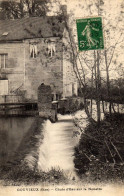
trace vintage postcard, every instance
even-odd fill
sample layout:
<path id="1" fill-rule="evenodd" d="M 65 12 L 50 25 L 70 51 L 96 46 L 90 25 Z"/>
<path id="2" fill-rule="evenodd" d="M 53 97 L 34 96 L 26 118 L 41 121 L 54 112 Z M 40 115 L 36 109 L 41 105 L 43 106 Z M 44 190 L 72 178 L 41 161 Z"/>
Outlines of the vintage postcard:
<path id="1" fill-rule="evenodd" d="M 120 196 L 124 195 L 124 86 L 124 60 L 123 56 L 124 46 L 124 0 L 70 0 L 0 0 L 0 196 L 23 196 L 60 195 L 68 196 L 72 195 L 81 196 L 100 196 Z"/>

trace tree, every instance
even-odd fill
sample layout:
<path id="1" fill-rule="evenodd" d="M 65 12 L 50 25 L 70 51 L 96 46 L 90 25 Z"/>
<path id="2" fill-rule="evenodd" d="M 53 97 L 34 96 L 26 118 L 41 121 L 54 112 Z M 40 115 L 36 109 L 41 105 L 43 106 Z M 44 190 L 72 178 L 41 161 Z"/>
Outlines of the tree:
<path id="1" fill-rule="evenodd" d="M 47 9 L 47 2 L 49 1 L 45 0 L 22 0 L 18 1 L 6 0 L 7 1 L 2 1 L 1 4 L 1 14 L 3 19 L 13 19 L 22 18 L 26 16 L 30 17 L 31 16 L 41 16 L 46 15 Z"/>
<path id="2" fill-rule="evenodd" d="M 63 18 L 65 23 L 65 27 L 68 33 L 68 37 L 70 39 L 68 40 L 70 45 L 72 57 L 72 63 L 73 69 L 78 80 L 80 88 L 81 93 L 84 99 L 84 108 L 90 122 L 95 123 L 95 121 L 92 117 L 88 109 L 88 106 L 86 98 L 86 87 L 85 74 L 83 66 L 78 52 L 77 53 L 77 48 L 75 44 L 74 37 L 73 39 L 71 28 L 69 27 L 69 23 L 68 18 L 69 18 L 65 11 L 66 10 L 62 8 L 64 7 L 60 5 L 60 9 L 62 13 Z M 77 59 L 79 60 L 80 65 L 80 69 L 78 68 Z M 82 91 L 82 86 L 84 89 L 83 93 Z"/>
<path id="3" fill-rule="evenodd" d="M 110 78 L 109 74 L 111 69 L 112 69 L 112 66 L 116 63 L 117 68 L 120 68 L 118 67 L 116 62 L 117 60 L 117 56 L 120 54 L 117 54 L 116 50 L 119 45 L 124 41 L 122 37 L 122 32 L 123 28 L 119 28 L 119 31 L 116 31 L 117 35 L 114 34 L 116 28 L 119 23 L 122 23 L 122 18 L 123 20 L 122 13 L 120 18 L 120 15 L 116 17 L 115 23 L 113 25 L 111 20 L 107 20 L 107 26 L 104 25 L 103 27 L 105 38 L 105 49 L 96 55 L 95 55 L 96 52 L 94 50 L 94 60 L 95 60 L 97 65 L 93 68 L 95 69 L 96 93 L 98 97 L 95 99 L 98 101 L 97 104 L 97 113 L 98 119 L 100 115 L 100 100 L 105 96 L 102 96 L 101 91 L 100 89 L 103 81 L 105 82 L 106 82 L 107 92 L 107 96 L 106 98 L 110 101 L 109 108 L 109 112 L 111 115 L 111 107 L 113 103 L 112 102 L 110 94 Z M 103 10 L 102 6 L 104 5 L 104 1 L 97 1 L 96 3 L 96 7 L 98 11 L 99 14 L 100 12 L 102 16 Z M 106 72 L 106 81 L 105 81 L 105 77 L 103 78 L 101 77 L 102 69 L 103 68 L 104 68 Z M 84 61 L 88 68 L 90 67 L 88 64 L 89 60 L 89 56 L 86 60 L 86 57 L 82 57 L 85 59 Z M 89 8 L 90 12 L 91 16 L 92 15 L 91 10 L 92 5 L 93 7 L 93 3 L 90 2 L 90 4 L 86 6 Z M 110 31 L 113 31 L 113 35 L 112 36 L 112 32 L 110 36 Z M 112 43 L 110 43 L 110 40 L 113 39 Z M 117 40 L 115 40 L 115 37 L 117 37 Z M 95 67 L 97 67 L 97 71 L 95 68 Z M 123 7 L 121 4 L 120 7 Z M 104 107 L 103 105 L 103 109 L 104 111 Z M 108 14 L 106 13 L 105 13 L 106 15 Z M 95 57 L 96 56 L 96 61 L 95 58 Z M 119 64 L 122 65 L 122 63 Z M 99 54 L 99 59 L 98 57 Z M 99 64 L 98 62 L 99 60 Z M 101 80 L 102 78 L 102 82 Z"/>
<path id="4" fill-rule="evenodd" d="M 89 15 L 93 16 L 92 10 L 92 6 L 96 11 L 97 15 L 108 15 L 105 19 L 105 23 L 103 27 L 104 32 L 105 36 L 105 49 L 101 51 L 90 51 L 90 55 L 88 51 L 80 53 L 77 50 L 76 43 L 74 39 L 74 34 L 72 28 L 71 30 L 72 22 L 70 26 L 67 16 L 65 19 L 66 21 L 67 30 L 69 34 L 71 49 L 72 47 L 73 59 L 73 67 L 81 88 L 83 87 L 84 91 L 82 92 L 85 100 L 87 96 L 86 95 L 86 91 L 87 85 L 86 76 L 87 74 L 85 70 L 85 67 L 87 67 L 91 74 L 91 88 L 92 90 L 95 86 L 96 91 L 96 95 L 97 115 L 97 122 L 99 123 L 101 119 L 101 115 L 100 102 L 105 96 L 101 92 L 101 88 L 104 82 L 105 84 L 106 82 L 107 96 L 107 100 L 110 100 L 109 111 L 110 115 L 111 114 L 112 104 L 110 93 L 110 72 L 112 69 L 117 60 L 117 56 L 119 56 L 118 49 L 118 48 L 123 41 L 122 34 L 122 28 L 120 28 L 122 23 L 123 15 L 117 15 L 114 19 L 114 23 L 111 21 L 109 12 L 108 12 L 104 10 L 106 5 L 103 3 L 107 1 L 98 0 L 94 1 L 89 1 L 89 4 L 87 0 L 86 0 L 85 9 L 83 4 L 78 5 L 83 8 L 82 9 L 82 10 L 87 9 L 85 10 L 89 11 Z M 106 74 L 106 78 L 102 76 L 103 70 L 105 70 Z M 72 12 L 69 13 L 72 19 L 74 10 L 73 9 Z M 86 105 L 85 112 L 86 110 L 89 117 L 89 112 L 87 111 L 87 107 Z M 117 25 L 120 26 L 118 29 L 116 29 Z M 77 63 L 77 60 L 79 60 L 79 63 Z M 103 106 L 103 111 L 104 109 L 104 104 Z M 122 5 L 119 6 L 123 7 Z M 92 84 L 95 83 L 95 85 Z"/>

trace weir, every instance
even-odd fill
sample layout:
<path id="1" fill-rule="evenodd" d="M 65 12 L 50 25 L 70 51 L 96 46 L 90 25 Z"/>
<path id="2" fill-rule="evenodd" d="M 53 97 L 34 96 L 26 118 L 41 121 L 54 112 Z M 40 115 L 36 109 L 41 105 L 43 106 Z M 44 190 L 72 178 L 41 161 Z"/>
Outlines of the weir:
<path id="1" fill-rule="evenodd" d="M 0 116 L 34 116 L 38 115 L 37 103 L 35 102 L 17 102 L 11 103 L 7 102 L 9 103 L 0 103 Z"/>
<path id="2" fill-rule="evenodd" d="M 63 172 L 67 175 L 73 177 L 71 178 L 76 177 L 75 169 L 73 159 L 74 161 L 74 148 L 78 142 L 79 140 L 79 136 L 77 137 L 73 137 L 73 132 L 75 131 L 76 127 L 74 127 L 72 115 L 58 115 L 58 122 L 54 123 L 52 123 L 48 120 L 45 122 L 43 126 L 44 138 L 43 142 L 40 147 L 39 151 L 38 170 L 47 171 L 51 170 L 52 168 L 58 170 L 63 170 Z"/>

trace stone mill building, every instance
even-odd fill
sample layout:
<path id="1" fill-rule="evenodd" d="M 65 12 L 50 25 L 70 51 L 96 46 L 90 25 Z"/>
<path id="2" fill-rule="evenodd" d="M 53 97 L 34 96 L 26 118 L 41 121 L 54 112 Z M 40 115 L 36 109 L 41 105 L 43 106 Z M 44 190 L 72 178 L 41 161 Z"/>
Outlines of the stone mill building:
<path id="1" fill-rule="evenodd" d="M 22 102 L 26 100 L 30 102 L 30 101 L 35 102 L 37 101 L 37 91 L 39 86 L 43 83 L 51 87 L 52 91 L 53 100 L 57 100 L 65 97 L 69 97 L 77 94 L 77 81 L 73 71 L 71 60 L 71 56 L 66 45 L 67 41 L 68 34 L 66 30 L 64 21 L 62 17 L 58 16 L 47 16 L 43 17 L 39 17 L 25 18 L 13 20 L 6 20 L 0 21 L 0 103 L 5 101 L 6 96 L 6 102 Z"/>

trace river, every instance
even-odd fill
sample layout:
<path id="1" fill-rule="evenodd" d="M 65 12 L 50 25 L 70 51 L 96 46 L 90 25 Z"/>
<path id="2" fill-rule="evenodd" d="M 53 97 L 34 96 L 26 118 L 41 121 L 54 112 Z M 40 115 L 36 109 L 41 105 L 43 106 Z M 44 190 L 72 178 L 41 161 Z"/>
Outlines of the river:
<path id="1" fill-rule="evenodd" d="M 38 159 L 37 166 L 39 171 L 41 170 L 46 172 L 52 169 L 63 170 L 66 176 L 72 179 L 74 178 L 77 179 L 76 171 L 74 165 L 74 147 L 78 144 L 81 134 L 78 128 L 74 125 L 74 121 L 78 121 L 78 125 L 84 130 L 88 123 L 88 120 L 84 110 L 81 110 L 72 115 L 70 114 L 62 115 L 58 114 L 58 121 L 55 123 L 51 123 L 50 120 L 44 120 L 44 121 L 40 129 L 41 130 L 40 134 L 43 135 L 42 141 L 38 145 L 38 149 L 37 147 L 38 152 L 34 152 L 35 154 L 38 153 Z M 19 117 L 11 117 L 6 118 L 0 118 L 0 165 L 4 165 L 8 161 L 12 161 L 13 156 L 18 149 L 21 144 L 22 140 L 24 139 L 25 135 L 29 135 L 28 132 L 32 126 L 35 120 L 35 117 L 27 117 L 23 118 Z M 93 114 L 96 118 L 96 106 L 97 105 L 93 104 Z M 31 151 L 26 157 L 31 157 Z M 40 135 L 36 136 L 40 139 Z M 27 159 L 29 162 L 31 161 Z"/>
<path id="2" fill-rule="evenodd" d="M 0 165 L 4 165 L 8 160 L 11 161 L 12 161 L 14 153 L 15 153 L 19 146 L 21 142 L 25 135 L 28 131 L 34 121 L 34 118 L 32 117 L 8 117 L 4 118 L 0 118 Z"/>
<path id="3" fill-rule="evenodd" d="M 71 179 L 76 179 L 78 178 L 76 174 L 73 159 L 74 161 L 74 147 L 78 144 L 80 136 L 81 135 L 76 133 L 78 133 L 77 129 L 74 125 L 73 121 L 74 117 L 73 115 L 58 115 L 58 121 L 55 123 L 51 123 L 50 120 L 44 120 L 42 125 L 40 129 L 41 129 L 41 135 L 44 135 L 44 137 L 38 145 L 37 152 L 35 152 L 35 154 L 39 154 L 37 166 L 39 171 L 41 170 L 46 172 L 54 168 L 54 169 L 63 171 L 64 174 Z M 14 153 L 21 153 L 17 150 L 24 147 L 21 146 L 26 135 L 28 135 L 35 120 L 35 118 L 31 117 L 19 118 L 21 117 L 9 117 L 7 118 L 0 118 L 0 165 L 4 165 L 7 161 L 11 162 L 16 154 Z M 32 159 L 30 161 L 30 157 L 32 157 L 32 151 L 28 151 L 28 154 L 27 154 L 23 157 L 26 161 L 30 163 Z M 24 148 L 25 152 L 28 150 Z M 40 138 L 40 134 L 38 137 Z M 29 166 L 32 164 L 28 164 Z M 32 170 L 32 165 L 31 168 Z"/>

